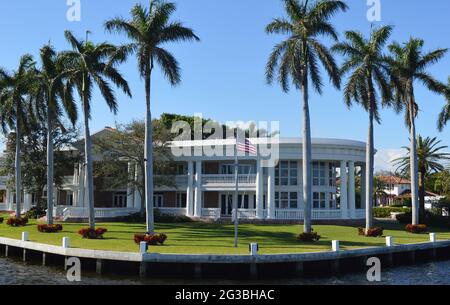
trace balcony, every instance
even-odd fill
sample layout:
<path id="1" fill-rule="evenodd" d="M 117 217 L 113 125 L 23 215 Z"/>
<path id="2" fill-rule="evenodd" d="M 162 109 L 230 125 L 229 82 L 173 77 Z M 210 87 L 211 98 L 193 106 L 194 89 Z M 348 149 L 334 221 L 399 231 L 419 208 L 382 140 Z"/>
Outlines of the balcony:
<path id="1" fill-rule="evenodd" d="M 207 187 L 210 186 L 234 186 L 235 184 L 235 175 L 202 175 L 202 185 Z M 238 178 L 238 182 L 240 187 L 255 187 L 256 183 L 256 175 L 239 175 Z"/>

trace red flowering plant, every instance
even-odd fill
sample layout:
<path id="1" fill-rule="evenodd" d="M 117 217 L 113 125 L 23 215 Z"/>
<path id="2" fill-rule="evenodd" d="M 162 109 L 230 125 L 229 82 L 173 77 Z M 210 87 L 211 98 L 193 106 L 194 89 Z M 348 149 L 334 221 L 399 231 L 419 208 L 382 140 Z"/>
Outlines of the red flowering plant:
<path id="1" fill-rule="evenodd" d="M 63 230 L 63 226 L 60 224 L 52 225 L 42 224 L 38 224 L 37 227 L 38 231 L 42 233 L 57 233 Z"/>
<path id="2" fill-rule="evenodd" d="M 371 228 L 366 232 L 365 228 L 358 228 L 359 235 L 369 237 L 382 237 L 384 233 L 384 228 L 378 227 L 373 227 L 375 228 Z"/>
<path id="3" fill-rule="evenodd" d="M 416 234 L 426 233 L 428 231 L 428 227 L 426 225 L 422 224 L 416 225 L 408 224 L 405 228 L 406 231 L 411 233 Z"/>
<path id="4" fill-rule="evenodd" d="M 318 242 L 321 238 L 321 236 L 316 232 L 313 232 L 309 233 L 304 233 L 300 234 L 297 238 L 298 241 L 303 242 Z"/>
<path id="5" fill-rule="evenodd" d="M 157 234 L 159 233 L 151 234 L 145 233 L 147 234 L 135 234 L 134 236 L 134 240 L 136 244 L 140 244 L 142 242 L 146 242 L 147 244 L 152 246 L 163 245 L 166 240 L 167 240 L 167 235 L 163 233 Z"/>
<path id="6" fill-rule="evenodd" d="M 13 227 L 22 227 L 28 224 L 28 218 L 24 217 L 18 217 L 20 218 L 12 217 L 7 220 L 7 225 Z"/>
<path id="7" fill-rule="evenodd" d="M 103 228 L 92 229 L 88 228 L 83 228 L 79 230 L 78 233 L 80 235 L 85 239 L 102 239 L 105 237 L 103 236 L 107 231 L 107 229 Z"/>

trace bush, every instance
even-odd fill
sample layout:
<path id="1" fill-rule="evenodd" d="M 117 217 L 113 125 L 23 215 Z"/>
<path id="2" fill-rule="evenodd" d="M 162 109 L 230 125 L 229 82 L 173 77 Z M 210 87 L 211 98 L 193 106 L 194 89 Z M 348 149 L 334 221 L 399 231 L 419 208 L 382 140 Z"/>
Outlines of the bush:
<path id="1" fill-rule="evenodd" d="M 416 234 L 426 233 L 428 231 L 428 227 L 427 226 L 423 224 L 417 225 L 408 224 L 405 229 L 406 229 L 406 231 L 411 233 Z"/>
<path id="2" fill-rule="evenodd" d="M 423 224 L 427 225 L 429 227 L 446 228 L 450 228 L 450 217 L 440 215 L 436 215 L 429 211 L 425 211 L 427 212 L 421 214 L 420 217 L 420 222 Z M 407 213 L 405 214 L 401 214 L 396 217 L 398 221 L 402 224 L 406 225 L 411 223 L 412 215 L 412 213 Z"/>
<path id="3" fill-rule="evenodd" d="M 189 223 L 194 221 L 192 219 L 188 217 L 183 215 L 177 216 L 170 216 L 161 214 L 161 213 L 158 209 L 154 209 L 154 219 L 155 223 Z M 123 217 L 118 218 L 114 219 L 119 222 L 134 223 L 141 223 L 146 221 L 145 216 L 145 214 L 143 217 L 140 213 L 136 213 L 131 215 Z"/>
<path id="4" fill-rule="evenodd" d="M 158 245 L 163 245 L 164 243 L 167 239 L 167 235 L 163 233 L 157 234 L 158 233 L 154 234 L 135 234 L 134 236 L 134 240 L 136 244 L 140 244 L 142 242 L 146 242 L 148 246 L 149 245 L 155 246 Z"/>
<path id="5" fill-rule="evenodd" d="M 316 232 L 312 232 L 310 233 L 304 233 L 300 234 L 297 238 L 298 241 L 303 242 L 316 242 L 320 240 L 321 238 L 321 236 Z"/>
<path id="6" fill-rule="evenodd" d="M 88 228 L 83 228 L 79 230 L 78 233 L 80 235 L 85 239 L 101 239 L 105 238 L 103 236 L 107 231 L 107 229 L 103 228 L 92 229 Z"/>
<path id="7" fill-rule="evenodd" d="M 411 211 L 411 209 L 410 208 L 398 207 L 376 207 L 378 208 L 373 208 L 373 216 L 376 218 L 389 218 L 391 217 L 391 213 L 410 213 Z"/>
<path id="8" fill-rule="evenodd" d="M 34 207 L 30 209 L 25 215 L 28 219 L 39 219 L 45 216 L 46 216 L 46 212 L 44 208 L 40 207 Z"/>
<path id="9" fill-rule="evenodd" d="M 12 217 L 7 220 L 7 225 L 13 227 L 21 227 L 25 226 L 28 222 L 28 218 L 24 217 L 16 218 L 17 217 Z"/>
<path id="10" fill-rule="evenodd" d="M 37 227 L 38 231 L 42 233 L 57 233 L 63 230 L 63 226 L 60 224 L 52 225 L 42 224 L 38 224 Z"/>
<path id="11" fill-rule="evenodd" d="M 2 217 L 0 217 L 0 223 L 1 225 L 4 221 L 4 218 Z"/>
<path id="12" fill-rule="evenodd" d="M 366 235 L 366 231 L 365 228 L 358 228 L 358 232 L 360 236 L 373 237 L 382 237 L 384 232 L 384 228 L 378 227 L 373 227 L 375 228 L 370 228 Z"/>

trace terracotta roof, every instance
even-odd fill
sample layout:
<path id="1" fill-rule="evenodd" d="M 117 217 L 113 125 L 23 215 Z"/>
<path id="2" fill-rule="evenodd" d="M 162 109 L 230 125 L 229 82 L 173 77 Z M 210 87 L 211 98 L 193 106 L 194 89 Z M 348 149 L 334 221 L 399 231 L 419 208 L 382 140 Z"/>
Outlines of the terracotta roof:
<path id="1" fill-rule="evenodd" d="M 400 177 L 394 176 L 377 176 L 376 178 L 380 180 L 382 183 L 387 184 L 394 184 L 398 185 L 407 184 L 411 184 L 411 181 L 408 180 Z"/>

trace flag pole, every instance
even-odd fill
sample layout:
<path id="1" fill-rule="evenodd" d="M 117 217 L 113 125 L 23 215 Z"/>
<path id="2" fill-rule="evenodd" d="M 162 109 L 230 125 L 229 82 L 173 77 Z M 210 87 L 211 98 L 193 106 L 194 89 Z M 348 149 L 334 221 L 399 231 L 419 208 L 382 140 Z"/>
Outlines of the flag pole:
<path id="1" fill-rule="evenodd" d="M 237 248 L 238 246 L 238 189 L 239 191 L 238 178 L 239 167 L 238 158 L 238 148 L 237 150 L 238 140 L 236 135 L 235 152 L 235 166 L 234 164 L 235 170 L 235 191 L 233 201 L 234 213 L 233 211 L 234 221 L 234 247 Z"/>

